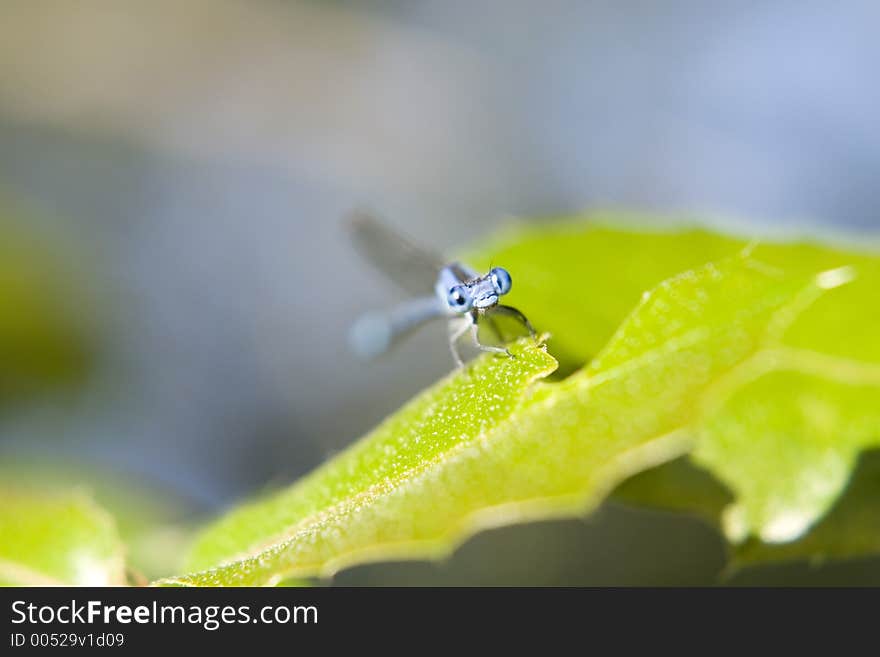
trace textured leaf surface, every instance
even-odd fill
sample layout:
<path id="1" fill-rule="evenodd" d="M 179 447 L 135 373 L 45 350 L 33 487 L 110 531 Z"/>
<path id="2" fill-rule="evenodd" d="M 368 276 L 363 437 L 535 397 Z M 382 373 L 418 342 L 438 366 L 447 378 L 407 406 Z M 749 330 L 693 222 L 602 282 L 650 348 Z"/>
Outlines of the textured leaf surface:
<path id="1" fill-rule="evenodd" d="M 631 312 L 594 360 L 579 372 L 558 383 L 534 383 L 553 368 L 552 360 L 540 350 L 520 343 L 517 360 L 484 357 L 417 398 L 353 448 L 280 495 L 240 508 L 203 533 L 190 561 L 195 573 L 172 581 L 181 584 L 266 584 L 288 576 L 324 575 L 348 564 L 373 559 L 437 556 L 447 553 L 462 537 L 480 528 L 528 519 L 582 513 L 596 505 L 611 488 L 630 475 L 689 452 L 702 434 L 715 433 L 732 401 L 725 396 L 751 367 L 782 351 L 787 336 L 798 335 L 795 324 L 828 291 L 849 281 L 850 269 L 816 275 L 815 267 L 838 262 L 835 253 L 797 254 L 799 246 L 768 253 L 768 260 L 812 259 L 811 264 L 785 269 L 744 254 L 684 271 L 644 293 L 644 284 L 662 268 L 640 267 L 629 286 L 641 290 Z M 555 334 L 577 332 L 586 344 L 601 342 L 601 332 L 588 322 L 580 331 L 574 314 L 553 317 L 554 302 L 545 298 L 534 305 Z M 684 248 L 696 240 L 703 256 L 744 246 L 733 241 L 697 233 L 678 234 L 678 266 L 699 256 Z M 531 251 L 530 267 L 553 272 L 553 262 L 571 263 L 558 256 L 558 247 L 571 249 L 577 233 L 559 233 L 553 246 L 546 241 Z M 578 237 L 584 249 L 605 252 L 609 238 L 617 247 L 629 242 L 627 234 L 605 229 L 586 229 Z M 617 298 L 605 306 L 609 327 L 616 311 Z M 570 338 L 568 353 L 585 357 L 593 347 L 579 351 Z M 571 271 L 558 275 L 571 283 Z M 510 251 L 503 262 L 516 262 Z"/>
<path id="2" fill-rule="evenodd" d="M 113 519 L 81 491 L 49 494 L 25 488 L 10 488 L 2 483 L 0 492 L 0 585 L 34 586 L 39 585 L 120 585 L 125 583 L 124 554 Z"/>
<path id="3" fill-rule="evenodd" d="M 630 476 L 644 472 L 618 489 L 618 497 L 683 510 L 696 510 L 719 523 L 744 563 L 786 557 L 775 545 L 812 545 L 823 554 L 845 555 L 877 544 L 864 524 L 871 502 L 862 495 L 856 512 L 840 511 L 840 496 L 862 451 L 880 443 L 878 379 L 880 310 L 872 300 L 880 282 L 880 261 L 870 254 L 809 244 L 752 243 L 699 230 L 664 233 L 572 223 L 510 234 L 471 259 L 476 265 L 503 264 L 516 276 L 511 303 L 522 308 L 539 328 L 551 332 L 550 350 L 572 375 L 558 382 L 543 381 L 556 364 L 544 351 L 521 341 L 514 360 L 486 356 L 423 393 L 352 448 L 284 492 L 233 511 L 201 535 L 189 560 L 193 573 L 165 582 L 189 585 L 277 583 L 285 577 L 326 575 L 350 564 L 377 559 L 437 557 L 448 553 L 462 538 L 482 528 L 526 520 L 585 513 Z M 831 545 L 825 525 L 833 519 L 839 535 L 861 538 Z M 840 523 L 857 523 L 841 534 Z M 810 556 L 796 547 L 788 555 Z"/>
<path id="4" fill-rule="evenodd" d="M 573 358 L 572 368 L 597 347 L 579 353 L 572 336 L 589 345 L 604 342 L 607 329 L 619 320 L 621 298 L 631 298 L 667 274 L 666 266 L 689 267 L 703 259 L 746 248 L 756 260 L 773 265 L 791 276 L 818 275 L 816 285 L 806 289 L 777 319 L 774 340 L 714 387 L 698 431 L 694 459 L 736 494 L 720 509 L 713 508 L 722 496 L 716 483 L 701 488 L 689 505 L 706 517 L 719 516 L 728 539 L 736 542 L 754 534 L 774 543 L 798 538 L 835 503 L 847 483 L 860 450 L 880 444 L 880 380 L 880 304 L 875 301 L 880 284 L 880 259 L 861 250 L 804 243 L 748 242 L 699 230 L 665 233 L 565 223 L 524 239 L 511 239 L 490 250 L 495 262 L 516 262 L 518 298 L 538 324 L 552 331 L 551 351 Z M 673 508 L 682 505 L 668 496 L 676 477 L 667 472 L 659 478 L 643 478 L 638 495 L 644 503 L 658 507 L 657 496 L 669 498 Z M 590 328 L 582 331 L 576 313 L 556 313 L 570 295 L 575 307 L 589 306 Z M 773 553 L 801 557 L 813 556 L 806 542 L 802 554 L 796 545 Z M 678 488 L 686 491 L 692 479 L 677 467 Z M 853 540 L 851 554 L 864 554 L 865 541 Z M 846 545 L 827 545 L 829 553 L 847 554 Z M 841 539 L 872 530 L 867 526 L 840 534 Z M 555 284 L 547 280 L 547 271 L 554 271 Z M 599 290 L 590 281 L 602 282 Z"/>

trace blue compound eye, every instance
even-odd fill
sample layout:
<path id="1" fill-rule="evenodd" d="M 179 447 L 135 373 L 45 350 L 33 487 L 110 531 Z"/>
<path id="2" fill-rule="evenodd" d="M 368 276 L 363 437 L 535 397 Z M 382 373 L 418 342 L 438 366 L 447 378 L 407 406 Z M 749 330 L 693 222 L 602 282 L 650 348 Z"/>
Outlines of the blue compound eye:
<path id="1" fill-rule="evenodd" d="M 458 285 L 451 288 L 447 296 L 447 302 L 450 308 L 457 312 L 467 312 L 472 306 L 472 299 L 469 292 L 465 286 Z"/>
<path id="2" fill-rule="evenodd" d="M 512 284 L 511 276 L 505 269 L 496 267 L 490 271 L 490 278 L 497 294 L 502 295 L 506 294 L 510 291 Z"/>

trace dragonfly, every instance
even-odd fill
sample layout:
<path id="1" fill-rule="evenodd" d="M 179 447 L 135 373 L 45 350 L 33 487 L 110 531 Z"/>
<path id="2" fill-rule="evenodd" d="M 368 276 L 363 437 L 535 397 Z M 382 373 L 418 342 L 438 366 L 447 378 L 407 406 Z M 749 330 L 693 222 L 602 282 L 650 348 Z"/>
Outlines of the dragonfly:
<path id="1" fill-rule="evenodd" d="M 497 337 L 501 336 L 493 317 L 510 316 L 528 331 L 533 340 L 538 335 L 525 315 L 514 307 L 500 303 L 500 299 L 512 289 L 512 279 L 508 271 L 501 267 L 493 267 L 483 275 L 461 262 L 444 260 L 429 250 L 416 245 L 369 214 L 357 212 L 349 218 L 350 231 L 355 246 L 369 262 L 400 286 L 416 296 L 388 310 L 369 312 L 356 321 L 350 332 L 350 343 L 355 353 L 364 358 L 373 358 L 385 352 L 402 339 L 429 321 L 444 318 L 448 320 L 448 337 L 450 350 L 457 366 L 462 368 L 464 363 L 458 348 L 459 341 L 469 330 L 474 346 L 481 350 L 514 357 L 507 347 L 485 344 L 479 338 L 479 324 L 485 320 Z"/>

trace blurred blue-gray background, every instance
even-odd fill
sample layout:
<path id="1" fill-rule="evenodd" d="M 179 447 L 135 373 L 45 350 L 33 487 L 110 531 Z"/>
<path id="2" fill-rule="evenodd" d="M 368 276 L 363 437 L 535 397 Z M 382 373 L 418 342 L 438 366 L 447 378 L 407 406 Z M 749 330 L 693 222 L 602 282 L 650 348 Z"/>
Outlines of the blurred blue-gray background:
<path id="1" fill-rule="evenodd" d="M 122 3 L 112 0 L 5 0 L 0 8 L 0 191 L 39 217 L 40 231 L 77 245 L 105 309 L 99 371 L 76 399 L 11 408 L 0 420 L 0 455 L 93 464 L 172 490 L 199 512 L 217 512 L 247 494 L 294 480 L 359 436 L 451 366 L 440 328 L 426 331 L 384 360 L 364 366 L 346 352 L 346 331 L 359 312 L 393 302 L 395 291 L 354 255 L 340 221 L 352 207 L 369 207 L 414 237 L 442 250 L 475 241 L 512 217 L 554 216 L 602 206 L 690 214 L 726 224 L 750 224 L 754 232 L 875 231 L 880 200 L 880 88 L 878 81 L 880 6 L 875 2 L 424 2 L 299 2 L 227 0 L 157 0 Z M 714 583 L 723 564 L 723 546 L 713 531 L 694 521 L 609 507 L 586 522 L 552 523 L 491 532 L 469 543 L 447 563 L 372 566 L 341 573 L 338 583 L 615 584 Z M 739 575 L 732 582 L 880 582 L 880 567 L 870 561 L 817 570 L 799 566 Z"/>

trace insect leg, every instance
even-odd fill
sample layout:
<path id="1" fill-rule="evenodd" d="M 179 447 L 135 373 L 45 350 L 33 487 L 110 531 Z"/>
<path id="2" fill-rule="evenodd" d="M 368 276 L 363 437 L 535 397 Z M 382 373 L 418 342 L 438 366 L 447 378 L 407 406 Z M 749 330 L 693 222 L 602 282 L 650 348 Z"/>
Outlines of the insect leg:
<path id="1" fill-rule="evenodd" d="M 462 319 L 460 320 L 453 320 L 449 322 L 449 346 L 454 359 L 458 367 L 463 367 L 464 363 L 458 351 L 457 344 L 458 340 L 461 338 L 471 325 L 471 322 L 466 319 Z M 456 327 L 456 321 L 460 321 L 460 325 Z"/>

